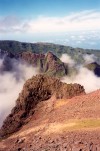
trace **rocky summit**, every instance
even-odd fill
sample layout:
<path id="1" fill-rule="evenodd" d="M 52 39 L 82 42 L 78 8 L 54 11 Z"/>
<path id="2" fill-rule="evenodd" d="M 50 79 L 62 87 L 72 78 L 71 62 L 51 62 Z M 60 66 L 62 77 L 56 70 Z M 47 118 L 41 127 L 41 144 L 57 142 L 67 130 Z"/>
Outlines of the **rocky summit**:
<path id="1" fill-rule="evenodd" d="M 54 97 L 57 99 L 69 99 L 75 96 L 85 94 L 85 90 L 84 90 L 83 86 L 82 86 L 78 84 L 68 84 L 60 82 L 60 80 L 49 76 L 43 75 L 36 75 L 38 76 L 34 76 L 25 83 L 22 91 L 19 95 L 19 96 L 16 102 L 16 106 L 12 109 L 11 113 L 6 119 L 4 122 L 0 132 L 0 136 L 3 137 L 8 135 L 18 130 L 25 124 L 31 120 L 31 118 L 34 114 L 36 106 L 39 102 L 48 100 L 49 99 L 53 97 Z"/>
<path id="2" fill-rule="evenodd" d="M 59 77 L 67 75 L 68 69 L 67 65 L 66 65 L 55 55 L 51 52 L 47 52 L 46 54 L 41 54 L 29 52 L 23 52 L 20 57 L 23 60 L 29 64 L 30 64 L 34 67 L 38 67 L 40 72 L 44 73 L 48 75 L 54 76 L 55 77 Z"/>

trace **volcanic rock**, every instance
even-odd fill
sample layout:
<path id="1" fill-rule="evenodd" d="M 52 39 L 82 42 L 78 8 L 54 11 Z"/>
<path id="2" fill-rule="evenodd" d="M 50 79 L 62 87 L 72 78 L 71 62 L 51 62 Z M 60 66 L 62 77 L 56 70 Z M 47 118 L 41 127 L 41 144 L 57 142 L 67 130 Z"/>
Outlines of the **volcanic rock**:
<path id="1" fill-rule="evenodd" d="M 39 54 L 30 52 L 24 52 L 21 54 L 21 58 L 25 61 L 32 65 L 32 66 L 37 67 L 39 68 L 40 72 L 42 72 L 48 75 L 59 77 L 66 75 L 67 75 L 68 69 L 68 67 L 64 65 L 64 63 L 57 57 L 51 52 L 49 52 L 46 54 L 45 55 L 40 53 Z"/>
<path id="2" fill-rule="evenodd" d="M 84 87 L 78 84 L 66 84 L 59 81 L 61 80 L 44 75 L 36 75 L 38 76 L 34 76 L 25 83 L 22 91 L 19 95 L 19 96 L 16 102 L 16 106 L 12 109 L 11 113 L 6 119 L 4 122 L 0 132 L 0 136 L 2 137 L 10 134 L 20 129 L 25 123 L 29 122 L 29 121 L 33 115 L 34 114 L 36 105 L 40 102 L 43 101 L 50 99 L 53 95 L 57 99 L 61 99 L 66 98 L 68 99 L 78 95 L 85 94 Z"/>
<path id="3" fill-rule="evenodd" d="M 96 75 L 99 77 L 100 77 L 100 65 L 98 63 L 94 62 L 92 63 L 91 63 L 85 66 L 90 70 L 93 71 L 95 74 Z"/>

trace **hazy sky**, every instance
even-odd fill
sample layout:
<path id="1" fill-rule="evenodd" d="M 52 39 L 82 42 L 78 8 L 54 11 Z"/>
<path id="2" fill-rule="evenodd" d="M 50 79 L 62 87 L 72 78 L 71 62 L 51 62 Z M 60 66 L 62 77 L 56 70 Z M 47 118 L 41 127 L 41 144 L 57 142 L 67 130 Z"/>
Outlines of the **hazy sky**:
<path id="1" fill-rule="evenodd" d="M 100 37 L 100 0 L 0 0 L 0 39 L 16 40 L 30 42 L 52 42 L 66 45 L 70 45 L 76 47 L 96 48 L 100 48 L 100 43 L 99 45 Z"/>

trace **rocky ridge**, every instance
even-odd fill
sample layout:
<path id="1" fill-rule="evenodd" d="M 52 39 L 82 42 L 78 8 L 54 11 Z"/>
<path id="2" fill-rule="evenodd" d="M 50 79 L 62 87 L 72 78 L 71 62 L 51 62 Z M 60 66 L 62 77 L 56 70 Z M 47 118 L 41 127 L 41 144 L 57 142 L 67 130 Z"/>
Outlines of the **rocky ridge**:
<path id="1" fill-rule="evenodd" d="M 49 52 L 45 54 L 40 53 L 24 52 L 20 54 L 18 55 L 20 56 L 14 55 L 11 53 L 6 51 L 2 51 L 1 49 L 0 54 L 0 59 L 4 60 L 3 61 L 2 69 L 1 67 L 0 70 L 2 72 L 8 71 L 11 72 L 13 72 L 16 67 L 16 64 L 23 63 L 25 63 L 33 66 L 33 71 L 35 66 L 35 68 L 38 68 L 39 72 L 42 73 L 46 74 L 51 76 L 60 77 L 67 75 L 68 71 L 68 66 L 66 65 L 57 57 L 51 52 Z"/>
<path id="2" fill-rule="evenodd" d="M 78 96 L 76 96 L 70 99 L 57 99 L 53 96 L 49 99 L 45 101 L 42 101 L 38 103 L 35 109 L 35 111 L 29 122 L 23 126 L 20 130 L 15 133 L 14 133 L 9 137 L 5 139 L 0 141 L 0 151 L 100 151 L 100 90 L 95 91 L 89 94 L 85 94 Z"/>
<path id="3" fill-rule="evenodd" d="M 49 51 L 46 53 L 34 53 L 30 51 L 25 51 L 21 53 L 17 54 L 14 54 L 11 52 L 3 50 L 0 50 L 0 59 L 3 59 L 3 63 L 2 68 L 0 66 L 0 72 L 4 72 L 6 71 L 10 72 L 14 72 L 16 68 L 16 64 L 23 63 L 31 65 L 32 65 L 34 69 L 34 67 L 38 68 L 39 72 L 48 75 L 60 78 L 67 75 L 68 76 L 75 75 L 77 72 L 77 66 L 70 67 L 69 65 L 64 63 L 55 55 L 51 52 Z M 100 65 L 98 63 L 94 62 L 93 63 L 84 65 L 84 67 L 88 68 L 90 70 L 96 74 L 99 78 L 100 76 Z"/>
<path id="4" fill-rule="evenodd" d="M 30 64 L 34 67 L 38 67 L 40 72 L 41 72 L 48 75 L 52 76 L 59 77 L 67 75 L 68 69 L 67 65 L 66 65 L 57 57 L 51 52 L 47 52 L 46 54 L 41 54 L 40 52 L 40 54 L 29 52 L 23 52 L 21 55 L 21 59 Z"/>
<path id="5" fill-rule="evenodd" d="M 16 131 L 22 127 L 22 125 L 23 125 L 29 121 L 34 114 L 34 110 L 36 106 L 39 102 L 44 101 L 49 99 L 53 96 L 57 99 L 62 99 L 66 98 L 68 99 L 78 95 L 81 95 L 85 93 L 84 87 L 78 84 L 66 84 L 59 81 L 61 80 L 44 75 L 36 75 L 38 76 L 34 76 L 25 83 L 22 91 L 19 95 L 19 96 L 16 102 L 16 105 L 12 110 L 11 114 L 5 120 L 1 129 L 0 135 L 1 137 L 4 136 L 8 135 Z"/>

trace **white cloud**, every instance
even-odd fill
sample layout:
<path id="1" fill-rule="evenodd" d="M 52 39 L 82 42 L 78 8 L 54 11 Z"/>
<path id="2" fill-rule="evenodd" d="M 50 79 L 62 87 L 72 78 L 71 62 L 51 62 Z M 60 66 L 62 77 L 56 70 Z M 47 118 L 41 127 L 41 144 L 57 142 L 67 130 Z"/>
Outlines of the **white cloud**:
<path id="1" fill-rule="evenodd" d="M 72 57 L 67 54 L 62 54 L 61 58 L 60 59 L 61 61 L 67 64 L 71 67 L 75 65 L 75 61 L 71 58 Z"/>
<path id="2" fill-rule="evenodd" d="M 0 59 L 0 68 L 2 68 L 3 64 L 3 59 Z"/>
<path id="3" fill-rule="evenodd" d="M 93 72 L 85 68 L 81 67 L 79 68 L 79 72 L 75 77 L 75 75 L 71 77 L 67 77 L 67 76 L 63 78 L 63 80 L 61 81 L 68 83 L 78 83 L 84 86 L 86 93 L 88 93 L 94 91 L 98 89 L 100 89 L 100 78 L 95 75 L 94 74 Z"/>
<path id="4" fill-rule="evenodd" d="M 80 41 L 76 41 L 76 43 L 80 44 L 82 42 Z"/>
<path id="5" fill-rule="evenodd" d="M 24 28 L 25 21 L 23 21 L 19 18 L 15 16 L 5 16 L 7 17 L 2 18 L 4 17 L 0 17 L 0 33 L 13 33 L 11 32 L 16 33 L 18 33 L 23 31 L 24 30 L 23 26 Z"/>
<path id="6" fill-rule="evenodd" d="M 36 20 L 34 21 L 30 21 L 29 24 L 31 32 L 33 31 L 34 32 L 62 32 L 71 31 L 88 30 L 95 30 L 100 29 L 100 12 L 92 11 L 82 11 L 84 12 L 75 13 L 68 16 L 62 17 L 40 17 Z"/>
<path id="7" fill-rule="evenodd" d="M 83 56 L 85 63 L 85 64 L 89 64 L 97 61 L 97 58 L 94 54 L 88 55 L 87 54 Z"/>
<path id="8" fill-rule="evenodd" d="M 15 101 L 17 100 L 18 96 L 21 91 L 26 80 L 32 77 L 32 76 L 37 74 L 38 72 L 37 68 L 33 68 L 32 66 L 25 63 L 19 62 L 13 62 L 14 67 L 14 71 L 12 72 L 5 72 L 1 73 L 0 71 L 0 128 L 2 124 L 2 123 L 5 118 L 10 112 L 13 107 L 14 105 L 15 107 Z M 1 64 L 3 61 L 3 59 L 0 59 Z"/>
<path id="9" fill-rule="evenodd" d="M 89 64 L 90 63 L 95 62 L 97 61 L 97 57 L 92 54 L 93 55 L 87 55 L 87 54 L 83 56 L 85 63 L 84 61 L 84 64 L 78 65 L 76 64 L 75 63 L 71 57 L 69 60 L 69 61 L 67 60 L 68 62 L 72 61 L 70 62 L 74 62 L 74 69 L 75 67 L 77 71 L 76 73 L 69 76 L 66 76 L 62 78 L 62 82 L 69 83 L 78 83 L 84 86 L 86 93 L 88 93 L 94 91 L 98 89 L 100 89 L 100 77 L 98 77 L 93 73 L 95 72 L 88 70 L 90 69 L 85 68 L 84 65 L 85 64 Z M 65 53 L 64 55 L 63 53 L 62 58 L 63 62 L 66 62 L 66 57 Z"/>
<path id="10" fill-rule="evenodd" d="M 21 32 L 36 33 L 40 33 L 60 32 L 75 31 L 86 30 L 90 30 L 94 31 L 96 30 L 100 30 L 100 13 L 99 11 L 91 10 L 85 10 L 87 11 L 82 11 L 77 13 L 73 13 L 69 15 L 67 15 L 63 17 L 47 17 L 39 16 L 38 18 L 29 20 L 22 20 L 15 17 L 13 17 L 9 16 L 3 19 L 0 19 L 0 32 L 12 32 L 10 31 L 17 32 Z"/>

